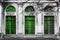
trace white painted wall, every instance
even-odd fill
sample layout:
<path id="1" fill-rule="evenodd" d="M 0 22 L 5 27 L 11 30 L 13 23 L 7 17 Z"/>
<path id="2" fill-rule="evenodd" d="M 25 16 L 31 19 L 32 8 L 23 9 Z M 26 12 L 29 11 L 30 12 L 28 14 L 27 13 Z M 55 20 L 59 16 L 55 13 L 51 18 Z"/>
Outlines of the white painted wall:
<path id="1" fill-rule="evenodd" d="M 54 34 L 57 35 L 59 31 L 59 21 L 58 17 L 59 19 L 58 15 L 55 15 L 54 27 L 55 28 L 54 32 L 55 30 Z"/>
<path id="2" fill-rule="evenodd" d="M 59 8 L 59 28 L 60 26 L 60 6 Z"/>
<path id="3" fill-rule="evenodd" d="M 42 16 L 40 12 L 37 16 L 38 20 L 37 26 L 36 27 L 37 31 L 37 35 L 43 33 L 43 28 L 41 23 L 42 19 L 41 21 L 42 17 L 40 16 Z"/>
<path id="4" fill-rule="evenodd" d="M 17 16 L 18 20 L 17 18 L 18 22 L 18 26 L 16 27 L 18 27 L 17 31 L 19 32 L 16 33 L 20 34 L 23 34 L 24 33 L 23 28 L 23 23 L 22 25 L 23 21 L 23 16 L 21 4 L 20 6 L 19 4 Z"/>
<path id="5" fill-rule="evenodd" d="M 2 10 L 2 6 L 0 4 L 0 34 L 1 32 L 1 16 Z"/>
<path id="6" fill-rule="evenodd" d="M 23 29 L 22 20 L 23 22 L 22 18 L 22 14 L 18 15 L 19 16 L 18 19 L 19 17 L 18 22 L 19 20 L 18 25 L 18 33 L 23 33 Z"/>
<path id="7" fill-rule="evenodd" d="M 60 27 L 60 5 L 59 7 L 59 29 Z M 59 31 L 60 33 L 60 28 Z"/>

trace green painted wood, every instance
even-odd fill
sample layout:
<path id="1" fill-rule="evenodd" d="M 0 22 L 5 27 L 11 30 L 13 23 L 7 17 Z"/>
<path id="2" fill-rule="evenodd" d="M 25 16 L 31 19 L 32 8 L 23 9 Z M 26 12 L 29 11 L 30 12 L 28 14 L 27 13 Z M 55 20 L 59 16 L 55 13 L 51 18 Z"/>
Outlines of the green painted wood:
<path id="1" fill-rule="evenodd" d="M 34 12 L 35 10 L 33 6 L 28 6 L 25 8 L 25 12 Z"/>
<path id="2" fill-rule="evenodd" d="M 6 34 L 16 34 L 16 17 L 14 16 L 6 16 Z"/>
<path id="3" fill-rule="evenodd" d="M 25 16 L 25 34 L 35 34 L 35 17 L 33 16 Z"/>
<path id="4" fill-rule="evenodd" d="M 44 16 L 44 33 L 47 34 L 54 34 L 54 16 Z"/>
<path id="5" fill-rule="evenodd" d="M 15 7 L 11 6 L 9 6 L 6 8 L 6 12 L 15 12 L 16 11 Z"/>

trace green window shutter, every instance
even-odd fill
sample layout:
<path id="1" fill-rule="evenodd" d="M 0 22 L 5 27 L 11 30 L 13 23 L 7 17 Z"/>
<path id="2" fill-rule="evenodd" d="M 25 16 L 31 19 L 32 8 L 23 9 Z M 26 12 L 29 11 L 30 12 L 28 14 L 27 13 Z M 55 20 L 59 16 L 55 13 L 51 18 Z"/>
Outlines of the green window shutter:
<path id="1" fill-rule="evenodd" d="M 35 16 L 25 16 L 25 34 L 35 34 Z"/>
<path id="2" fill-rule="evenodd" d="M 16 11 L 15 7 L 11 6 L 9 6 L 6 8 L 6 12 L 15 12 Z"/>
<path id="3" fill-rule="evenodd" d="M 34 12 L 35 10 L 33 6 L 28 6 L 25 8 L 25 12 Z"/>
<path id="4" fill-rule="evenodd" d="M 6 16 L 6 34 L 16 34 L 16 17 L 14 16 Z"/>
<path id="5" fill-rule="evenodd" d="M 44 33 L 47 34 L 54 34 L 54 16 L 44 16 Z"/>

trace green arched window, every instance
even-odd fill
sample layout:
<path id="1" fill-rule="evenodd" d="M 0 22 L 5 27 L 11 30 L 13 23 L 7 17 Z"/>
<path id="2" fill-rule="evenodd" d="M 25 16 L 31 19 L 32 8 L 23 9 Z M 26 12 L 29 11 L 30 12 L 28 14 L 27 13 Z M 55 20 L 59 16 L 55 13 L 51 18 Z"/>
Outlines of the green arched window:
<path id="1" fill-rule="evenodd" d="M 48 12 L 52 12 L 53 10 L 52 11 L 53 7 L 49 6 L 48 6 L 44 8 L 44 11 Z"/>
<path id="2" fill-rule="evenodd" d="M 25 8 L 25 12 L 34 12 L 35 10 L 33 6 L 28 6 Z"/>
<path id="3" fill-rule="evenodd" d="M 6 8 L 6 12 L 15 12 L 16 10 L 14 6 L 9 6 Z"/>

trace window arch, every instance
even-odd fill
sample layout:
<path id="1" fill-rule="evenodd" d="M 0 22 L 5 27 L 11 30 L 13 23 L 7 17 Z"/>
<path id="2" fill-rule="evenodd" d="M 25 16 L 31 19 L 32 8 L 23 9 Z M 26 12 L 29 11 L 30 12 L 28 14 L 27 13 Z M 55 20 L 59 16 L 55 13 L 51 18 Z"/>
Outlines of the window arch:
<path id="1" fill-rule="evenodd" d="M 16 10 L 14 6 L 9 6 L 6 8 L 6 12 L 15 12 Z"/>
<path id="2" fill-rule="evenodd" d="M 44 8 L 44 11 L 48 12 L 52 12 L 53 10 L 52 11 L 53 7 L 52 6 L 48 6 Z"/>
<path id="3" fill-rule="evenodd" d="M 34 12 L 35 10 L 33 6 L 28 6 L 25 8 L 25 12 Z"/>

